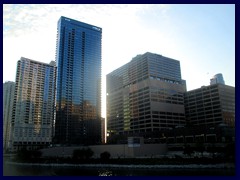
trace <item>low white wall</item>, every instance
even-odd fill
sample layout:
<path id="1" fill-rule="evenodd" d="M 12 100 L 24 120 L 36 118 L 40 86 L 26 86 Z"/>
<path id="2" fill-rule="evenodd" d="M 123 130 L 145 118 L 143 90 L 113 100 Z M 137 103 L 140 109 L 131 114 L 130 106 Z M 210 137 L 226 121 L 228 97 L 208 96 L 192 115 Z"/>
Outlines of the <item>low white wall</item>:
<path id="1" fill-rule="evenodd" d="M 71 147 L 55 147 L 44 149 L 41 150 L 43 154 L 41 155 L 44 157 L 71 157 L 74 150 L 75 149 L 88 148 L 88 147 L 94 152 L 94 156 L 92 157 L 99 158 L 101 153 L 105 151 L 109 152 L 111 154 L 111 158 L 126 157 L 151 157 L 163 155 L 167 154 L 167 145 L 165 144 L 141 144 L 140 147 L 128 147 L 128 144 L 122 144 L 120 145 L 99 145 L 91 146 L 85 147 L 87 146 Z"/>

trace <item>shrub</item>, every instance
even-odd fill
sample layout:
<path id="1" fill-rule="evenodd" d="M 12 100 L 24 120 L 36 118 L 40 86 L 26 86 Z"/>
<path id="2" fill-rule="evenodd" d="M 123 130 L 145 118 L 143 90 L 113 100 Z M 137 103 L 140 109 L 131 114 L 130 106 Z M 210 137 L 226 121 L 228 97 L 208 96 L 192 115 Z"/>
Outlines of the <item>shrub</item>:
<path id="1" fill-rule="evenodd" d="M 40 158 L 42 154 L 42 152 L 38 150 L 28 150 L 24 148 L 20 150 L 17 152 L 17 160 L 24 161 L 28 161 L 34 159 Z"/>
<path id="2" fill-rule="evenodd" d="M 185 145 L 183 153 L 184 154 L 188 155 L 190 158 L 191 156 L 194 152 L 192 147 L 191 146 L 187 144 L 188 145 Z"/>
<path id="3" fill-rule="evenodd" d="M 75 149 L 73 152 L 73 159 L 89 159 L 93 156 L 94 152 L 89 148 L 85 149 Z"/>
<path id="4" fill-rule="evenodd" d="M 108 152 L 106 151 L 100 154 L 100 158 L 103 160 L 107 160 L 110 159 L 111 154 Z"/>
<path id="5" fill-rule="evenodd" d="M 40 158 L 42 156 L 42 152 L 38 150 L 32 150 L 31 153 L 32 157 L 35 158 Z"/>

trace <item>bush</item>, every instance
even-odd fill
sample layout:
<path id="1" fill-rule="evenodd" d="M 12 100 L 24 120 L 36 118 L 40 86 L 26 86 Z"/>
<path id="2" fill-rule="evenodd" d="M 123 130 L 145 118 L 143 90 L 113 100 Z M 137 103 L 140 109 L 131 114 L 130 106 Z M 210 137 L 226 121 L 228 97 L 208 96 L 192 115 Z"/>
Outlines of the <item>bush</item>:
<path id="1" fill-rule="evenodd" d="M 17 160 L 24 161 L 29 160 L 31 157 L 29 151 L 27 149 L 23 148 L 24 149 L 19 150 L 16 155 L 18 156 L 16 156 Z"/>
<path id="2" fill-rule="evenodd" d="M 34 158 L 40 158 L 42 156 L 42 152 L 38 150 L 32 150 L 31 152 L 31 156 Z"/>
<path id="3" fill-rule="evenodd" d="M 229 143 L 229 145 L 228 143 L 224 149 L 224 154 L 227 158 L 231 158 L 229 157 L 234 158 L 235 158 L 235 143 Z"/>
<path id="4" fill-rule="evenodd" d="M 111 156 L 112 155 L 108 152 L 106 151 L 100 154 L 100 158 L 103 160 L 109 160 Z"/>
<path id="5" fill-rule="evenodd" d="M 73 152 L 73 159 L 89 159 L 93 156 L 94 152 L 89 148 L 85 149 L 75 149 Z"/>
<path id="6" fill-rule="evenodd" d="M 24 148 L 20 150 L 17 152 L 17 160 L 24 161 L 31 161 L 29 160 L 40 158 L 42 154 L 42 152 L 38 150 L 28 150 Z"/>
<path id="7" fill-rule="evenodd" d="M 184 154 L 188 155 L 190 158 L 191 156 L 194 152 L 192 147 L 191 146 L 187 144 L 188 145 L 185 145 L 183 153 Z"/>
<path id="8" fill-rule="evenodd" d="M 205 150 L 205 148 L 204 143 L 198 142 L 196 144 L 195 150 L 196 152 L 200 152 L 203 158 L 203 153 Z"/>

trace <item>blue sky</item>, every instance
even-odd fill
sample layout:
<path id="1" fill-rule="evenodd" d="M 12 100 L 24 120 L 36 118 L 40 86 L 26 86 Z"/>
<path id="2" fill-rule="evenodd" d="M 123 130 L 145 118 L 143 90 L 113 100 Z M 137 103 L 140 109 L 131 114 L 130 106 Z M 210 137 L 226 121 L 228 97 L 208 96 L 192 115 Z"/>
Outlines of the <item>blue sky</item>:
<path id="1" fill-rule="evenodd" d="M 103 86 L 102 90 L 103 102 L 103 115 L 105 118 L 105 75 L 128 62 L 138 54 L 149 52 L 160 54 L 180 61 L 182 78 L 186 80 L 188 90 L 196 89 L 204 85 L 209 85 L 211 76 L 222 72 L 226 85 L 235 86 L 235 5 L 221 4 L 205 4 L 195 5 L 179 4 L 175 5 L 171 4 L 131 5 L 127 4 L 113 5 L 101 4 L 103 5 L 89 5 L 85 4 L 73 5 L 59 4 L 53 5 L 35 4 L 29 5 L 24 4 L 18 5 L 5 5 L 3 7 L 3 82 L 8 81 L 15 81 L 16 67 L 17 60 L 24 57 L 47 63 L 55 59 L 56 36 L 57 30 L 57 22 L 61 15 L 90 24 L 98 26 L 103 29 L 102 38 L 102 66 Z"/>

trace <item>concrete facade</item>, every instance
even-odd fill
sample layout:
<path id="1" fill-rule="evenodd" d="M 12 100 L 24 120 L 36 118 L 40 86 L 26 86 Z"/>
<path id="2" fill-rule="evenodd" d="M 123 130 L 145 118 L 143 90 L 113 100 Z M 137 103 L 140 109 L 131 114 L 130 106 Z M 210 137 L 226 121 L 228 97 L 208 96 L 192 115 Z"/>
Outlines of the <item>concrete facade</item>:
<path id="1" fill-rule="evenodd" d="M 10 141 L 11 125 L 12 112 L 14 96 L 15 86 L 15 82 L 8 81 L 3 84 L 3 147 L 4 151 L 10 150 L 9 149 L 10 145 Z"/>
<path id="2" fill-rule="evenodd" d="M 33 149 L 43 147 L 48 147 L 52 140 L 53 126 L 54 120 L 55 98 L 55 89 L 56 67 L 53 61 L 49 64 L 22 57 L 17 63 L 16 82 L 12 112 L 11 136 L 10 141 L 12 151 L 16 151 L 22 148 Z"/>
<path id="3" fill-rule="evenodd" d="M 119 137 L 142 136 L 146 138 L 153 133 L 160 132 L 162 129 L 166 129 L 181 125 L 185 125 L 184 94 L 186 91 L 186 86 L 185 82 L 181 77 L 180 62 L 176 60 L 159 55 L 147 52 L 145 54 L 136 56 L 128 63 L 108 74 L 106 78 L 107 90 L 107 123 L 108 143 L 119 143 L 117 138 L 114 137 L 119 136 Z"/>
<path id="4" fill-rule="evenodd" d="M 205 125 L 211 127 L 223 123 L 228 125 L 231 127 L 235 127 L 235 88 L 227 85 L 221 84 L 212 84 L 214 85 L 204 86 L 200 88 L 186 92 L 185 95 L 185 111 L 188 124 L 195 125 Z"/>

